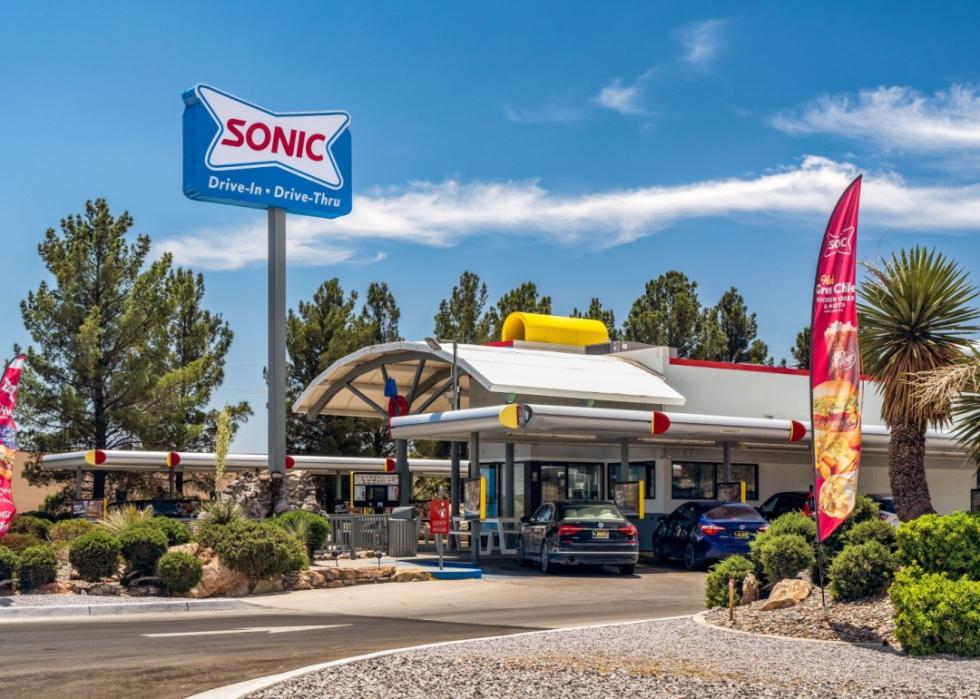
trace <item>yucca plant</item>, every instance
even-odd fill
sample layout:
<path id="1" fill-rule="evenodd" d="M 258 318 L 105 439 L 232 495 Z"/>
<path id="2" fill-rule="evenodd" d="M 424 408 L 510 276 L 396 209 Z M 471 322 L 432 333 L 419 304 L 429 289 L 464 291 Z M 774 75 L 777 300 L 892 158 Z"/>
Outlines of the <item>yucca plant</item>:
<path id="1" fill-rule="evenodd" d="M 203 506 L 199 519 L 202 525 L 211 525 L 224 526 L 241 520 L 245 517 L 245 513 L 241 506 L 230 499 L 225 498 L 211 501 Z"/>
<path id="2" fill-rule="evenodd" d="M 915 388 L 915 378 L 924 372 L 935 371 L 961 363 L 969 344 L 968 336 L 978 330 L 974 324 L 980 315 L 972 305 L 978 290 L 967 281 L 967 274 L 956 262 L 933 250 L 916 247 L 908 251 L 903 250 L 880 263 L 865 263 L 869 276 L 861 285 L 859 306 L 863 371 L 872 376 L 882 394 L 882 418 L 891 430 L 889 453 L 889 478 L 898 516 L 905 521 L 933 511 L 924 468 L 925 432 L 928 425 L 939 426 L 951 420 L 952 402 L 944 395 L 925 396 Z"/>
<path id="3" fill-rule="evenodd" d="M 311 525 L 308 520 L 299 518 L 280 521 L 278 524 L 282 529 L 296 538 L 303 544 L 304 549 L 308 549 L 311 532 Z"/>
<path id="4" fill-rule="evenodd" d="M 152 507 L 148 507 L 144 509 L 139 509 L 132 505 L 128 506 L 110 511 L 103 518 L 98 521 L 98 525 L 114 536 L 116 536 L 134 526 L 148 521 L 154 514 Z"/>

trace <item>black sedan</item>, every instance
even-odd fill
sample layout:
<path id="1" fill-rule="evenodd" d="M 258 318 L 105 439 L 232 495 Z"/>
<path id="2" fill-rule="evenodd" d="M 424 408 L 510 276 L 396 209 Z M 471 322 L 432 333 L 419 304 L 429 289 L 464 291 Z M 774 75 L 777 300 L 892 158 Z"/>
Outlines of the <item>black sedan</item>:
<path id="1" fill-rule="evenodd" d="M 517 562 L 522 565 L 532 559 L 538 561 L 542 572 L 553 573 L 556 565 L 616 565 L 623 575 L 633 575 L 639 552 L 636 527 L 627 520 L 615 503 L 608 501 L 582 500 L 567 500 L 542 504 L 530 518 L 523 518 L 517 542 Z"/>

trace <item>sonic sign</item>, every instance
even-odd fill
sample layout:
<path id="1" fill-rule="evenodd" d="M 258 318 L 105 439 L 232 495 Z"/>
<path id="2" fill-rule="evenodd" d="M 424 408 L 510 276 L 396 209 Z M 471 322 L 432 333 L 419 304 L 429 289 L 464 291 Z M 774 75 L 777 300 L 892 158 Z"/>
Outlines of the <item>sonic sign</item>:
<path id="1" fill-rule="evenodd" d="M 183 192 L 191 199 L 258 208 L 279 208 L 298 214 L 333 219 L 348 214 L 352 210 L 350 114 L 336 110 L 290 113 L 272 112 L 210 86 L 200 84 L 184 93 L 184 129 Z"/>

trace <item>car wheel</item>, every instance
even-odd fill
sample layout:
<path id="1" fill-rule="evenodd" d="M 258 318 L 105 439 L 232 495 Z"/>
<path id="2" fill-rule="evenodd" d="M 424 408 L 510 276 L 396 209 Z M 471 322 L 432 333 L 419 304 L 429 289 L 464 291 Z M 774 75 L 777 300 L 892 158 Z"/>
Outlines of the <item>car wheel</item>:
<path id="1" fill-rule="evenodd" d="M 516 549 L 516 558 L 518 566 L 524 566 L 527 564 L 527 560 L 525 554 L 523 542 L 522 538 L 518 538 Z"/>
<path id="2" fill-rule="evenodd" d="M 692 545 L 689 543 L 685 550 L 684 561 L 685 568 L 692 571 L 699 570 L 703 567 L 703 563 Z"/>
<path id="3" fill-rule="evenodd" d="M 543 574 L 550 574 L 555 572 L 555 566 L 551 563 L 547 547 L 547 543 L 543 543 L 540 554 L 540 568 Z"/>
<path id="4" fill-rule="evenodd" d="M 621 575 L 630 576 L 635 573 L 635 564 L 627 564 L 619 566 L 619 571 Z"/>

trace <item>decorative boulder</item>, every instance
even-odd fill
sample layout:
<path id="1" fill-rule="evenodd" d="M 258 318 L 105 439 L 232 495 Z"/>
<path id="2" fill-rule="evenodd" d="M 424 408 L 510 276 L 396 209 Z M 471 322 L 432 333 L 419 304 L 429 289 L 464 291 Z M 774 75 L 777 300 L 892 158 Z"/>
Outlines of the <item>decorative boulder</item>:
<path id="1" fill-rule="evenodd" d="M 210 549 L 200 547 L 194 554 L 203 563 L 203 573 L 201 581 L 187 592 L 187 596 L 193 598 L 222 597 L 237 597 L 249 595 L 249 581 L 246 575 L 223 564 L 220 560 Z M 189 544 L 173 547 L 169 550 L 181 550 L 198 544 Z"/>
<path id="2" fill-rule="evenodd" d="M 775 584 L 769 597 L 759 608 L 762 611 L 767 611 L 795 606 L 808 598 L 812 590 L 812 585 L 807 581 L 795 578 L 782 580 Z"/>
<path id="3" fill-rule="evenodd" d="M 266 518 L 270 513 L 279 514 L 292 510 L 302 510 L 324 515 L 316 499 L 317 486 L 311 473 L 300 470 L 291 470 L 286 474 L 279 492 L 279 497 L 273 508 L 272 499 L 272 477 L 267 471 L 256 475 L 250 472 L 242 472 L 225 488 L 224 495 L 242 507 L 251 518 Z"/>
<path id="4" fill-rule="evenodd" d="M 760 586 L 758 581 L 754 574 L 750 572 L 744 577 L 742 585 L 742 592 L 740 605 L 747 605 L 759 600 L 760 594 Z"/>

